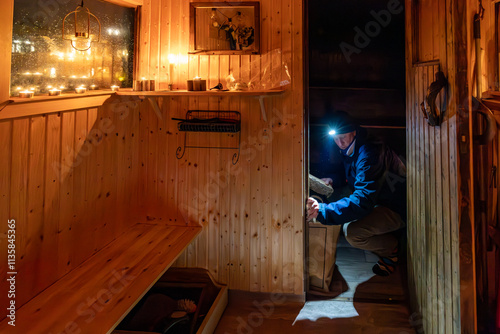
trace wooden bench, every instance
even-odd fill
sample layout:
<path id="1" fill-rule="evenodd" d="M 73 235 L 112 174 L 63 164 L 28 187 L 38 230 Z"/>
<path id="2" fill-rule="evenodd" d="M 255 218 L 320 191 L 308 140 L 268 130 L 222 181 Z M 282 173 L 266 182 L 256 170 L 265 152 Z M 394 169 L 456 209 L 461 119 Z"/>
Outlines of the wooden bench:
<path id="1" fill-rule="evenodd" d="M 122 235 L 31 300 L 16 311 L 16 327 L 8 325 L 9 317 L 0 323 L 0 333 L 42 333 L 46 334 L 109 333 L 126 315 L 172 264 L 182 252 L 201 231 L 201 227 L 136 224 L 126 233 Z"/>

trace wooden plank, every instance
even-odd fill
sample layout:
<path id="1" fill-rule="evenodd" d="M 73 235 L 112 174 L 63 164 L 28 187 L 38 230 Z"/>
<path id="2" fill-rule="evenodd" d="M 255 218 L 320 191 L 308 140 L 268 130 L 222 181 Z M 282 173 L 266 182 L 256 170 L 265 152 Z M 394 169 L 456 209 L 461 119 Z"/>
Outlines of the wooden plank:
<path id="1" fill-rule="evenodd" d="M 304 231 L 305 221 L 303 204 L 307 196 L 306 188 L 306 184 L 307 161 L 305 157 L 306 147 L 308 133 L 304 129 L 307 122 L 303 113 L 304 107 L 304 95 L 303 84 L 305 81 L 304 75 L 303 60 L 304 56 L 303 33 L 304 22 L 303 15 L 305 9 L 302 1 L 292 1 L 292 18 L 290 23 L 292 26 L 292 53 L 291 57 L 293 100 L 291 115 L 293 118 L 294 133 L 293 140 L 294 145 L 293 158 L 293 174 L 294 186 L 292 203 L 301 203 L 302 205 L 293 206 L 295 210 L 293 217 L 295 232 L 294 230 L 293 246 L 295 255 L 294 266 L 295 283 L 294 286 L 294 294 L 298 295 L 303 294 L 305 290 L 304 283 L 304 268 L 305 258 Z"/>
<path id="2" fill-rule="evenodd" d="M 444 205 L 443 200 L 443 188 L 442 165 L 442 159 L 441 150 L 442 140 L 441 133 L 442 129 L 440 125 L 439 129 L 435 126 L 434 131 L 435 155 L 435 162 L 434 177 L 436 186 L 435 189 L 435 220 L 436 224 L 435 235 L 436 240 L 435 247 L 435 255 L 437 259 L 436 263 L 437 269 L 436 276 L 437 280 L 436 287 L 437 292 L 435 296 L 436 300 L 438 325 L 436 329 L 438 333 L 445 333 L 445 296 L 444 291 L 446 282 L 444 271 L 445 261 L 443 223 L 443 209 Z M 439 99 L 439 105 L 442 106 L 442 99 Z"/>
<path id="3" fill-rule="evenodd" d="M 210 166 L 210 153 L 206 151 L 199 155 L 199 169 L 200 167 L 199 176 L 200 189 L 199 200 L 199 208 L 201 213 L 200 218 L 201 223 L 204 227 L 202 234 L 198 240 L 198 265 L 204 268 L 210 268 L 209 253 L 212 257 L 212 246 L 210 238 L 213 227 L 213 223 L 210 219 L 210 216 L 212 201 L 210 189 L 210 177 L 208 174 Z M 208 77 L 208 57 L 204 56 L 199 56 L 199 72 L 201 77 Z M 199 100 L 199 106 L 200 110 L 208 110 L 208 98 L 202 96 Z M 205 134 L 202 134 L 200 140 L 203 142 L 208 143 L 211 137 L 209 133 Z"/>
<path id="4" fill-rule="evenodd" d="M 421 223 L 423 227 L 423 257 L 422 261 L 423 281 L 423 288 L 422 292 L 423 298 L 423 302 L 427 307 L 424 308 L 425 313 L 423 314 L 425 326 L 425 330 L 428 332 L 432 332 L 432 323 L 433 319 L 432 314 L 432 297 L 430 293 L 431 281 L 429 264 L 431 259 L 430 249 L 431 241 L 429 218 L 430 220 L 429 209 L 430 185 L 429 174 L 430 176 L 428 161 L 429 163 L 429 154 L 428 123 L 423 119 L 421 130 L 420 128 L 422 141 L 420 145 L 422 162 L 421 179 L 422 184 L 421 195 L 426 196 L 421 198 L 422 211 L 421 212 Z M 420 93 L 419 97 L 423 102 L 423 99 L 426 95 L 429 79 L 428 74 L 428 67 L 422 67 L 421 93 Z M 426 47 L 425 52 L 426 56 L 429 51 L 432 52 L 432 45 Z M 425 13 L 428 17 L 432 18 L 431 14 Z"/>
<path id="5" fill-rule="evenodd" d="M 207 334 L 214 333 L 219 321 L 223 314 L 227 305 L 228 301 L 228 291 L 227 287 L 222 287 L 221 290 L 214 301 L 209 311 L 205 317 L 197 332 L 201 334 Z"/>
<path id="6" fill-rule="evenodd" d="M 8 235 L 9 235 L 7 222 L 12 219 L 9 208 L 10 204 L 11 180 L 12 140 L 13 141 L 12 133 L 13 125 L 11 121 L 0 122 L 0 143 L 2 143 L 2 147 L 0 149 L 0 161 L 4 162 L 0 166 L 0 219 L 3 223 L 0 228 L 0 252 L 5 255 L 0 258 L 0 268 L 6 268 L 0 275 L 0 290 L 7 292 L 0 295 L 0 301 L 1 305 L 9 305 L 8 292 L 9 291 L 6 273 L 11 271 L 8 265 Z M 6 317 L 7 313 L 6 307 L 0 311 L 0 319 Z"/>
<path id="7" fill-rule="evenodd" d="M 106 0 L 106 2 L 114 3 L 115 4 L 126 7 L 130 7 L 134 8 L 138 6 L 142 6 L 143 4 L 143 0 Z"/>
<path id="8" fill-rule="evenodd" d="M 151 47 L 150 42 L 151 16 L 151 10 L 152 12 L 151 3 L 152 0 L 143 0 L 143 5 L 141 8 L 141 15 L 140 39 L 141 43 L 139 47 L 139 59 L 138 64 L 139 68 L 138 73 L 138 80 L 149 79 L 150 74 L 149 71 L 149 63 Z"/>
<path id="9" fill-rule="evenodd" d="M 169 40 L 170 26 L 168 22 L 170 18 L 170 12 L 172 8 L 172 5 L 170 1 L 161 1 L 160 32 L 160 57 L 159 80 L 157 83 L 158 87 L 156 88 L 159 90 L 164 90 L 168 88 L 169 79 L 169 68 L 168 63 L 169 49 Z M 166 25 L 169 28 L 165 28 Z"/>
<path id="10" fill-rule="evenodd" d="M 15 327 L 8 326 L 7 319 L 0 323 L 0 330 L 16 333 L 38 332 L 36 333 L 61 332 L 71 328 L 80 329 L 85 332 L 110 332 L 133 307 L 147 291 L 164 273 L 175 259 L 202 229 L 198 227 L 179 227 L 137 224 L 127 233 L 110 244 L 83 264 L 62 278 L 17 311 L 17 317 L 25 320 L 16 323 Z"/>
<path id="11" fill-rule="evenodd" d="M 247 291 L 250 289 L 250 263 L 251 255 L 255 250 L 251 248 L 252 232 L 253 219 L 251 215 L 251 191 L 250 186 L 251 182 L 250 173 L 251 173 L 249 156 L 243 157 L 240 149 L 238 162 L 239 166 L 233 166 L 231 177 L 232 188 L 239 186 L 241 197 L 239 204 L 239 234 L 239 280 L 241 289 Z M 243 99 L 239 97 L 235 97 L 231 99 L 231 110 L 240 110 L 242 118 L 241 138 L 247 140 L 252 125 L 250 122 L 251 105 L 252 99 Z M 251 70 L 250 57 L 244 55 L 240 57 L 240 76 L 243 82 L 250 82 L 251 79 L 250 74 Z"/>
<path id="12" fill-rule="evenodd" d="M 28 142 L 29 144 L 30 119 L 21 119 L 12 122 L 12 144 L 11 167 L 10 210 L 10 219 L 16 220 L 16 231 L 24 231 L 28 230 L 27 222 L 28 210 L 28 185 L 29 149 Z M 21 233 L 17 233 L 16 238 L 16 267 L 19 278 L 25 275 L 30 278 L 30 263 L 26 261 L 27 247 L 28 241 L 27 234 Z M 22 280 L 16 290 L 16 305 L 23 305 L 30 297 L 29 293 L 31 292 L 29 288 L 30 281 L 29 279 L 24 282 Z M 25 289 L 24 284 L 27 285 Z"/>
<path id="13" fill-rule="evenodd" d="M 47 126 L 45 135 L 46 149 L 44 171 L 45 169 L 45 181 L 43 215 L 44 216 L 42 233 L 43 241 L 39 251 L 39 256 L 42 260 L 42 268 L 39 269 L 38 274 L 40 277 L 40 286 L 45 287 L 56 281 L 58 277 L 58 262 L 54 260 L 58 255 L 58 249 L 60 200 L 60 189 L 61 171 L 54 167 L 54 163 L 60 162 L 61 156 L 61 116 L 57 113 L 46 117 Z"/>
<path id="14" fill-rule="evenodd" d="M 12 103 L 6 106 L 0 113 L 0 120 L 25 117 L 55 113 L 63 111 L 76 110 L 101 106 L 113 93 L 107 93 L 100 95 L 92 95 L 89 93 L 86 95 L 80 95 L 69 98 L 61 98 L 47 97 L 47 100 L 34 98 L 33 100 L 28 101 L 24 100 L 26 102 Z"/>
<path id="15" fill-rule="evenodd" d="M 73 174 L 74 148 L 75 114 L 71 112 L 62 114 L 61 133 L 61 150 L 60 173 L 61 177 L 60 182 L 60 208 L 58 248 L 60 251 L 60 255 L 58 258 L 58 276 L 60 277 L 68 272 L 72 269 L 72 265 L 70 261 L 70 251 L 72 247 L 70 240 L 71 232 L 71 225 L 73 213 L 73 183 L 74 179 Z"/>
<path id="16" fill-rule="evenodd" d="M 72 198 L 72 210 L 70 238 L 71 246 L 69 261 L 76 266 L 83 262 L 88 256 L 92 254 L 92 248 L 88 240 L 91 240 L 93 232 L 88 227 L 87 222 L 89 213 L 86 209 L 85 205 L 86 181 L 86 173 L 88 161 L 87 157 L 82 151 L 87 135 L 87 110 L 80 110 L 75 112 L 74 160 L 72 166 L 74 179 L 73 184 L 74 190 Z"/>
<path id="17" fill-rule="evenodd" d="M 24 260 L 27 266 L 36 272 L 40 272 L 44 270 L 42 259 L 39 256 L 39 251 L 44 241 L 43 236 L 44 216 L 43 218 L 44 195 L 45 182 L 44 178 L 45 152 L 45 141 L 46 117 L 35 117 L 30 119 L 30 124 L 28 170 L 28 183 L 27 192 L 28 196 L 27 217 L 27 223 L 26 228 L 23 232 L 27 239 Z M 33 296 L 45 288 L 44 282 L 40 279 L 44 276 L 36 275 L 23 282 L 24 284 L 23 290 L 26 289 L 29 296 Z"/>
<path id="18" fill-rule="evenodd" d="M 159 76 L 160 44 L 160 32 L 161 20 L 160 22 L 162 8 L 161 4 L 162 0 L 149 0 L 151 1 L 150 26 L 150 36 L 149 45 L 150 49 L 149 58 L 148 80 L 155 80 L 155 83 L 159 84 L 160 74 Z"/>
<path id="19" fill-rule="evenodd" d="M 0 62 L 4 69 L 0 78 L 0 104 L 8 100 L 10 95 L 10 70 L 11 66 L 12 34 L 13 10 L 14 6 L 14 0 L 10 0 L 8 1 L 3 1 L 0 5 L 0 22 L 4 22 L 3 32 L 0 38 Z"/>
<path id="20" fill-rule="evenodd" d="M 100 163 L 98 159 L 100 147 L 103 140 L 102 123 L 98 118 L 99 111 L 96 107 L 88 110 L 87 117 L 87 128 L 88 132 L 84 150 L 88 152 L 86 167 L 85 200 L 86 204 L 85 208 L 88 212 L 97 213 L 97 203 L 100 197 L 100 191 L 101 177 L 98 164 Z M 98 246 L 96 242 L 91 242 L 87 241 L 92 252 L 93 253 Z M 94 233 L 94 229 L 89 229 L 87 226 L 88 233 Z M 91 240 L 96 238 L 90 237 Z"/>

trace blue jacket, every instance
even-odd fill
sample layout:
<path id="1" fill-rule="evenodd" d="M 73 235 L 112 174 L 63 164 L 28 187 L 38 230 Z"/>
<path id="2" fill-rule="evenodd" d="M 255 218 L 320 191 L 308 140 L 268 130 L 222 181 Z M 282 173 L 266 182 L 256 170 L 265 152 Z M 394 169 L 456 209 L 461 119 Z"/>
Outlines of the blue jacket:
<path id="1" fill-rule="evenodd" d="M 402 219 L 406 221 L 406 168 L 394 151 L 382 143 L 376 142 L 370 142 L 363 138 L 357 137 L 354 151 L 351 157 L 342 156 L 346 179 L 352 191 L 351 195 L 329 204 L 319 203 L 319 214 L 316 221 L 329 225 L 338 225 L 362 218 L 369 214 L 375 206 L 384 206 L 400 214 Z M 334 187 L 341 185 L 334 180 Z"/>

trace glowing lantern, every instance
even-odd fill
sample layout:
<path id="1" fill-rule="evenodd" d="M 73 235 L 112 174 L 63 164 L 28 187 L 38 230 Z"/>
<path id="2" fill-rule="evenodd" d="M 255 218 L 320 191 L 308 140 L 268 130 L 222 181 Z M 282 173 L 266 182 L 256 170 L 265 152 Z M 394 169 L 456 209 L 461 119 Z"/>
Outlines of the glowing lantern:
<path id="1" fill-rule="evenodd" d="M 101 24 L 98 18 L 93 14 L 90 11 L 84 4 L 83 0 L 82 3 L 73 11 L 67 14 L 63 19 L 62 32 L 62 36 L 63 40 L 70 40 L 73 48 L 78 51 L 86 51 L 90 49 L 93 42 L 99 42 L 101 34 Z M 66 26 L 71 24 L 70 19 L 67 19 L 74 14 L 74 31 L 70 34 L 66 34 Z M 98 31 L 91 33 L 91 23 L 92 21 L 98 24 Z"/>

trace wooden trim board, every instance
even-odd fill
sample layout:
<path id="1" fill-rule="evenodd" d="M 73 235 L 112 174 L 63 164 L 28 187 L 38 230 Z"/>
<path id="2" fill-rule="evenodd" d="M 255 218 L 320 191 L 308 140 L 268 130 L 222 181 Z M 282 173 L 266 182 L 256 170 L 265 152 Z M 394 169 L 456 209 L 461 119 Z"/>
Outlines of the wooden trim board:
<path id="1" fill-rule="evenodd" d="M 71 94 L 67 97 L 38 97 L 28 100 L 27 99 L 11 98 L 3 108 L 0 108 L 0 120 L 27 117 L 37 115 L 55 113 L 65 111 L 78 110 L 98 107 L 105 103 L 105 101 L 115 92 L 110 92 L 108 93 L 104 93 L 87 95 L 83 95 L 80 97 L 75 97 L 76 94 Z"/>
<path id="2" fill-rule="evenodd" d="M 201 227 L 189 227 L 137 224 L 126 233 L 116 239 L 86 261 L 17 310 L 15 327 L 8 325 L 9 317 L 0 322 L 0 333 L 75 333 L 80 331 L 84 333 L 110 333 L 115 327 L 164 273 L 191 242 L 201 231 Z"/>

